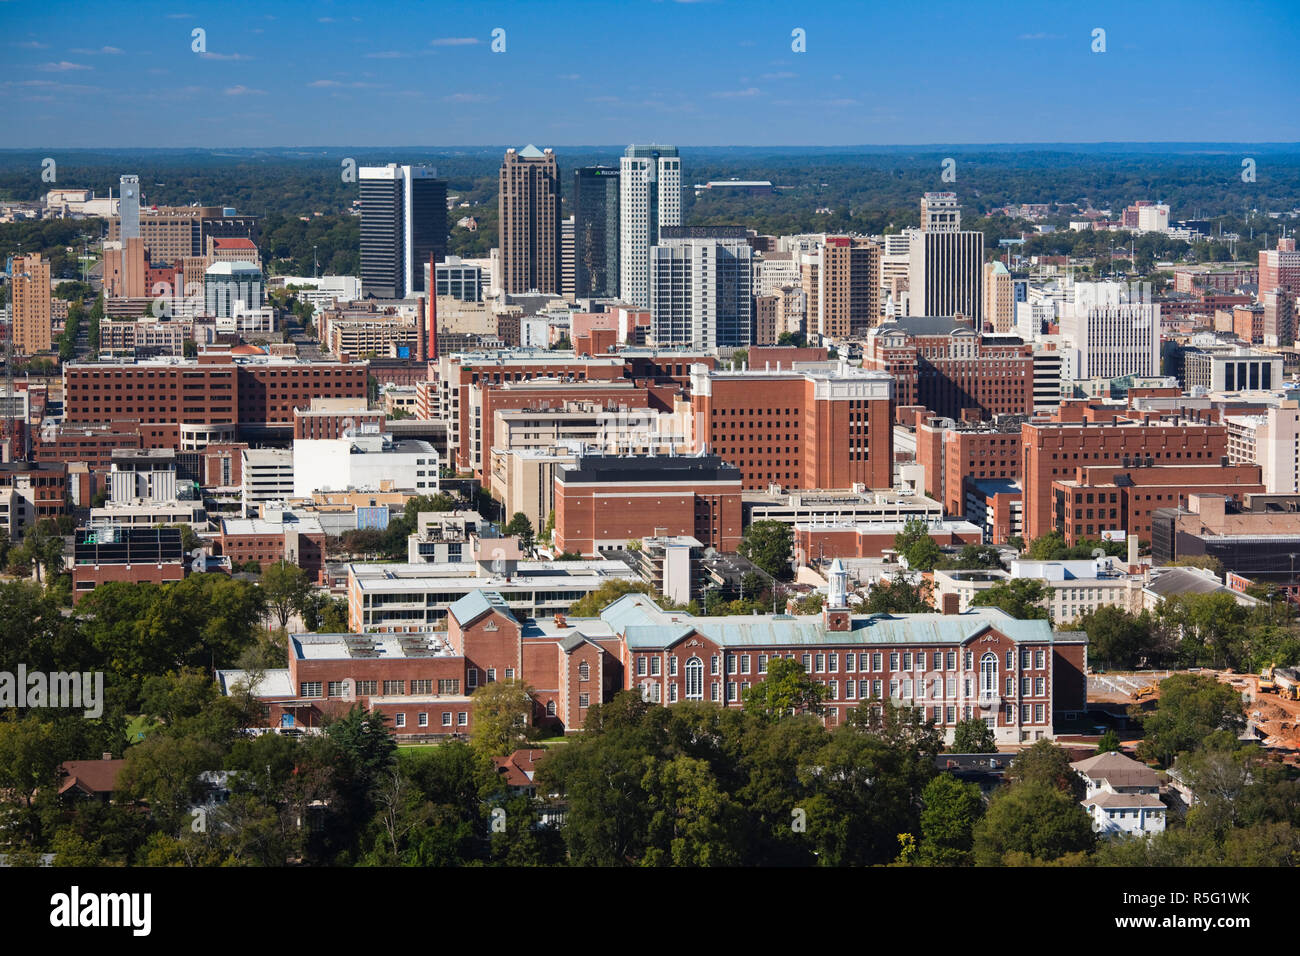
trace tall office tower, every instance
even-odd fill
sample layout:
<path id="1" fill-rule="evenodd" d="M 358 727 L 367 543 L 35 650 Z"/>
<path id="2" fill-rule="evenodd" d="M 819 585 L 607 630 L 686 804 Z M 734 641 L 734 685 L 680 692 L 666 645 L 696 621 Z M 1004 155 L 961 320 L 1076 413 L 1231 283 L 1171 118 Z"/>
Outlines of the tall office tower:
<path id="1" fill-rule="evenodd" d="M 11 313 L 13 346 L 16 353 L 29 356 L 52 349 L 51 280 L 50 263 L 37 252 L 29 255 L 14 257 L 11 285 L 12 307 Z"/>
<path id="2" fill-rule="evenodd" d="M 1266 291 L 1280 288 L 1293 294 L 1300 294 L 1300 253 L 1296 249 L 1296 240 L 1292 238 L 1279 238 L 1276 249 L 1259 251 L 1258 289 Z"/>
<path id="3" fill-rule="evenodd" d="M 120 179 L 120 193 L 118 209 L 121 233 L 120 238 L 123 242 L 128 239 L 140 237 L 140 200 L 139 179 L 138 175 L 123 175 Z"/>
<path id="4" fill-rule="evenodd" d="M 619 211 L 619 171 L 616 167 L 596 166 L 575 169 L 572 199 L 575 221 L 575 296 L 580 297 L 616 298 L 619 294 L 619 248 L 620 234 Z"/>
<path id="5" fill-rule="evenodd" d="M 559 173 L 553 149 L 542 151 L 530 144 L 522 150 L 507 149 L 499 175 L 499 242 L 501 265 L 501 290 L 508 294 L 535 292 L 558 294 L 561 290 L 560 219 L 560 196 Z"/>
<path id="6" fill-rule="evenodd" d="M 1015 324 L 1015 302 L 1012 276 L 1001 262 L 996 261 L 984 264 L 984 322 L 992 324 L 993 331 L 1000 334 L 1013 332 Z"/>
<path id="7" fill-rule="evenodd" d="M 960 232 L 960 207 L 955 193 L 945 192 L 943 193 L 924 193 L 921 202 L 921 232 Z"/>
<path id="8" fill-rule="evenodd" d="M 393 163 L 380 167 L 362 167 L 359 171 L 362 207 L 361 238 L 361 273 L 363 293 L 366 297 L 401 298 L 424 289 L 424 264 L 432 256 L 445 259 L 447 247 L 447 183 L 438 179 L 434 168 L 405 166 Z"/>
<path id="9" fill-rule="evenodd" d="M 981 328 L 983 319 L 983 281 L 984 237 L 982 231 L 960 231 L 960 212 L 953 193 L 926 193 L 921 202 L 922 229 L 912 234 L 909 247 L 909 298 L 911 315 L 949 317 L 960 314 L 973 320 L 976 328 Z"/>
<path id="10" fill-rule="evenodd" d="M 650 248 L 659 243 L 662 227 L 675 227 L 681 225 L 681 174 L 678 150 L 670 146 L 643 146 L 631 145 L 620 160 L 620 296 L 626 302 L 644 308 L 650 306 Z"/>
<path id="11" fill-rule="evenodd" d="M 1263 344 L 1267 347 L 1291 346 L 1295 340 L 1295 314 L 1293 294 L 1281 288 L 1263 292 L 1262 288 L 1258 299 L 1263 307 Z"/>
<path id="12" fill-rule="evenodd" d="M 881 247 L 865 239 L 829 236 L 823 246 L 820 273 L 820 290 L 817 300 L 816 322 L 809 321 L 816 332 L 824 338 L 839 340 L 863 337 L 870 328 L 877 324 L 881 313 L 880 293 Z"/>
<path id="13" fill-rule="evenodd" d="M 751 344 L 753 325 L 752 270 L 753 249 L 747 244 L 744 227 L 661 227 L 659 244 L 650 248 L 651 327 L 657 344 L 689 346 L 695 348 L 743 347 Z"/>
<path id="14" fill-rule="evenodd" d="M 1160 309 L 1158 304 L 1149 304 L 1130 297 L 1128 285 L 1117 282 L 1086 282 L 1074 284 L 1074 300 L 1061 304 L 1060 335 L 1069 343 L 1075 379 L 1116 378 L 1129 375 L 1154 376 L 1160 373 Z"/>
<path id="15" fill-rule="evenodd" d="M 575 297 L 575 217 L 571 216 L 561 221 L 560 260 L 560 270 L 561 274 L 560 287 L 561 294 L 571 299 Z"/>

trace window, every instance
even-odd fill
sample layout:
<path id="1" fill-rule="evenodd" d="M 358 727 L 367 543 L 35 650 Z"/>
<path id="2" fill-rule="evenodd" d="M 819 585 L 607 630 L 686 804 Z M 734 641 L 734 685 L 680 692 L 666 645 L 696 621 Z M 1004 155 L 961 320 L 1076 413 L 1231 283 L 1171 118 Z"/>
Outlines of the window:
<path id="1" fill-rule="evenodd" d="M 1045 696 L 1045 679 L 1042 677 L 1038 677 L 1034 679 L 1034 696 L 1039 697 Z"/>
<path id="2" fill-rule="evenodd" d="M 913 681 L 909 678 L 902 679 L 902 696 L 905 698 L 913 698 Z"/>
<path id="3" fill-rule="evenodd" d="M 767 663 L 768 659 L 766 654 L 760 654 L 757 661 L 759 674 L 767 674 Z"/>
<path id="4" fill-rule="evenodd" d="M 548 700 L 546 706 L 546 712 L 547 716 L 556 716 L 556 705 L 554 700 Z M 443 716 L 449 716 L 448 714 Z"/>
<path id="5" fill-rule="evenodd" d="M 703 700 L 703 661 L 697 657 L 692 657 L 685 663 L 685 697 L 689 700 Z"/>
<path id="6" fill-rule="evenodd" d="M 650 672 L 651 676 L 659 676 L 661 673 L 661 659 L 657 656 L 650 658 Z"/>
<path id="7" fill-rule="evenodd" d="M 998 661 L 996 655 L 990 652 L 981 657 L 980 672 L 980 694 L 993 695 L 997 693 L 997 677 Z"/>
<path id="8" fill-rule="evenodd" d="M 956 698 L 956 677 L 948 677 L 946 683 L 946 692 L 945 696 L 949 698 Z"/>
<path id="9" fill-rule="evenodd" d="M 1031 660 L 1031 653 L 1027 648 L 1021 652 L 1021 665 L 1022 669 L 1029 669 Z"/>
<path id="10" fill-rule="evenodd" d="M 839 659 L 837 653 L 829 653 L 827 661 L 827 670 L 830 672 L 835 672 L 839 670 Z"/>
<path id="11" fill-rule="evenodd" d="M 937 670 L 942 669 L 943 663 L 943 656 L 941 651 L 934 651 L 932 655 L 932 669 Z"/>
<path id="12" fill-rule="evenodd" d="M 679 667 L 678 660 L 675 656 L 668 657 L 668 670 L 669 676 L 677 676 Z"/>
<path id="13" fill-rule="evenodd" d="M 912 670 L 912 652 L 904 652 L 902 658 L 902 670 Z"/>
<path id="14" fill-rule="evenodd" d="M 815 657 L 816 673 L 824 673 L 826 670 L 826 655 L 818 653 Z"/>
<path id="15" fill-rule="evenodd" d="M 853 653 L 846 653 L 845 658 L 845 670 L 851 673 L 856 670 L 856 666 L 857 655 Z"/>
<path id="16" fill-rule="evenodd" d="M 968 670 L 973 669 L 973 652 L 967 650 L 964 655 L 964 668 Z"/>
<path id="17" fill-rule="evenodd" d="M 946 717 L 945 722 L 949 724 L 955 724 L 956 710 L 955 705 L 948 705 L 946 708 Z"/>
<path id="18" fill-rule="evenodd" d="M 647 672 L 647 661 L 646 657 L 642 655 L 637 657 L 636 666 L 636 670 L 637 676 L 646 676 Z"/>
<path id="19" fill-rule="evenodd" d="M 805 673 L 812 673 L 812 654 L 804 653 L 801 658 L 801 662 Z"/>
<path id="20" fill-rule="evenodd" d="M 395 727 L 402 728 L 400 727 L 405 727 L 406 721 L 406 717 L 405 713 L 397 713 L 395 716 Z"/>
<path id="21" fill-rule="evenodd" d="M 300 696 L 304 698 L 318 698 L 322 696 L 322 682 L 301 682 L 301 692 Z"/>
<path id="22" fill-rule="evenodd" d="M 891 679 L 890 682 L 889 692 L 891 698 L 895 698 L 899 696 L 899 691 L 900 681 L 897 679 Z"/>
<path id="23" fill-rule="evenodd" d="M 1015 723 L 1015 704 L 1007 704 L 1005 710 L 1005 718 L 1007 723 Z"/>
<path id="24" fill-rule="evenodd" d="M 457 726 L 467 726 L 468 722 L 468 712 L 457 712 Z"/>
<path id="25" fill-rule="evenodd" d="M 883 668 L 883 654 L 880 652 L 876 652 L 872 654 L 872 663 L 871 670 L 874 672 L 880 672 Z"/>
<path id="26" fill-rule="evenodd" d="M 737 682 L 727 682 L 727 702 L 734 702 L 737 698 Z"/>
<path id="27" fill-rule="evenodd" d="M 377 681 L 373 680 L 358 680 L 356 683 L 356 693 L 360 696 L 371 696 L 377 694 Z"/>
<path id="28" fill-rule="evenodd" d="M 589 662 L 584 660 L 579 663 L 578 670 L 578 676 L 580 681 L 586 681 L 590 679 L 590 669 Z"/>
<path id="29" fill-rule="evenodd" d="M 466 685 L 467 689 L 472 689 L 477 687 L 478 681 L 478 672 L 476 667 L 469 667 L 467 670 L 467 676 Z"/>
<path id="30" fill-rule="evenodd" d="M 514 668 L 505 668 L 504 675 L 505 673 L 505 679 L 510 680 L 515 678 Z"/>
<path id="31" fill-rule="evenodd" d="M 432 692 L 432 681 L 428 679 L 411 680 L 411 694 L 428 694 Z"/>
<path id="32" fill-rule="evenodd" d="M 730 674 L 736 674 L 738 669 L 738 662 L 737 655 L 730 653 L 726 653 L 725 658 L 727 673 Z"/>
<path id="33" fill-rule="evenodd" d="M 343 694 L 343 682 L 339 681 L 330 681 L 328 684 L 328 697 L 341 697 Z"/>
<path id="34" fill-rule="evenodd" d="M 394 695 L 402 695 L 405 691 L 405 682 L 402 680 L 385 680 L 383 683 L 383 693 L 385 696 Z"/>
<path id="35" fill-rule="evenodd" d="M 847 680 L 845 683 L 845 698 L 851 700 L 856 698 L 857 682 L 853 680 Z"/>
<path id="36" fill-rule="evenodd" d="M 450 727 L 452 724 L 452 712 L 444 712 L 441 716 L 441 722 L 443 727 Z"/>
<path id="37" fill-rule="evenodd" d="M 1045 652 L 1042 650 L 1035 650 L 1035 666 L 1037 669 L 1041 669 L 1045 667 Z"/>
<path id="38" fill-rule="evenodd" d="M 711 684 L 710 699 L 716 703 L 719 699 L 719 686 L 718 682 L 712 682 Z"/>
<path id="39" fill-rule="evenodd" d="M 1035 718 L 1035 723 L 1045 723 L 1045 705 L 1041 704 L 1034 704 Z"/>
<path id="40" fill-rule="evenodd" d="M 428 712 L 422 712 L 418 714 L 417 721 L 417 725 L 420 727 L 428 727 Z"/>
<path id="41" fill-rule="evenodd" d="M 1029 696 L 1031 692 L 1031 688 L 1032 682 L 1030 677 L 1022 677 L 1021 682 L 1021 696 Z"/>
<path id="42" fill-rule="evenodd" d="M 449 694 L 458 694 L 460 689 L 460 683 L 459 679 L 438 679 L 438 692 L 440 695 Z"/>
<path id="43" fill-rule="evenodd" d="M 891 671 L 895 671 L 899 669 L 899 654 L 896 652 L 890 652 L 889 666 Z"/>
<path id="44" fill-rule="evenodd" d="M 1015 665 L 1015 657 L 1014 650 L 1008 649 L 1006 653 L 1006 669 L 1009 671 L 1013 670 Z"/>
<path id="45" fill-rule="evenodd" d="M 488 668 L 486 674 L 486 682 L 491 683 L 496 681 L 496 668 Z"/>
<path id="46" fill-rule="evenodd" d="M 711 655 L 710 671 L 711 675 L 715 676 L 719 674 L 719 659 L 718 655 Z M 717 699 L 715 695 L 714 699 Z"/>
<path id="47" fill-rule="evenodd" d="M 668 685 L 668 696 L 669 702 L 676 702 L 678 698 L 678 686 L 675 682 Z"/>
<path id="48" fill-rule="evenodd" d="M 589 693 L 580 693 L 578 699 L 578 708 L 587 708 L 589 705 Z"/>

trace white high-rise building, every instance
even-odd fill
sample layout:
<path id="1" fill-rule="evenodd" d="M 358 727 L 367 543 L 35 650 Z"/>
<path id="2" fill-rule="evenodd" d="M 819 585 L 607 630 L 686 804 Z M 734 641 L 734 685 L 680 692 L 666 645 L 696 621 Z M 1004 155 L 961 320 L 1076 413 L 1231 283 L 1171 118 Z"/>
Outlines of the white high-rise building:
<path id="1" fill-rule="evenodd" d="M 658 345 L 678 345 L 696 348 L 742 347 L 751 344 L 753 320 L 752 277 L 751 269 L 752 251 L 741 229 L 730 231 L 723 227 L 701 227 L 697 229 L 671 229 L 651 251 L 651 319 L 654 338 Z"/>
<path id="2" fill-rule="evenodd" d="M 120 179 L 120 194 L 118 206 L 118 211 L 121 223 L 120 238 L 124 242 L 128 239 L 140 237 L 140 198 L 139 179 L 138 175 L 122 175 Z"/>
<path id="3" fill-rule="evenodd" d="M 681 174 L 678 150 L 671 146 L 643 146 L 631 145 L 620 160 L 620 297 L 630 304 L 645 308 L 650 307 L 650 248 L 659 243 L 661 227 L 681 225 Z"/>
<path id="4" fill-rule="evenodd" d="M 1231 464 L 1258 464 L 1261 468 L 1262 480 L 1268 494 L 1296 494 L 1300 489 L 1300 408 L 1295 400 L 1285 400 L 1277 407 L 1270 407 L 1262 414 L 1223 417 L 1228 431 L 1228 451 Z"/>
<path id="5" fill-rule="evenodd" d="M 1160 368 L 1160 322 L 1159 305 L 1142 301 L 1145 296 L 1121 282 L 1082 282 L 1074 284 L 1073 299 L 1060 305 L 1060 334 L 1077 356 L 1074 375 L 1077 379 L 1116 378 L 1131 375 L 1146 377 L 1158 375 Z"/>

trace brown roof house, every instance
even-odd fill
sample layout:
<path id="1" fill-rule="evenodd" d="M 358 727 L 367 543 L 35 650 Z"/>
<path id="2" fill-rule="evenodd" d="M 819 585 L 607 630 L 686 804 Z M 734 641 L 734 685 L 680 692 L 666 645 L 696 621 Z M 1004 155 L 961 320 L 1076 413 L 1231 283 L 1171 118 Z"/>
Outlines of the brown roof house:
<path id="1" fill-rule="evenodd" d="M 1105 836 L 1120 835 L 1143 836 L 1164 831 L 1166 823 L 1166 807 L 1158 795 L 1162 778 L 1145 764 L 1116 752 L 1109 752 L 1071 763 L 1071 767 L 1086 781 L 1086 792 L 1082 804 L 1092 818 L 1094 830 Z"/>

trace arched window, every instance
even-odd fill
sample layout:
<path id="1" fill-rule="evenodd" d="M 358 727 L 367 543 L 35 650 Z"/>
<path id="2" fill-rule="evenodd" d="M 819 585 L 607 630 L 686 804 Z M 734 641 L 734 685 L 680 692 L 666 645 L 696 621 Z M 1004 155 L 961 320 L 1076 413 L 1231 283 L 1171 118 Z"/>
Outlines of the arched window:
<path id="1" fill-rule="evenodd" d="M 548 700 L 546 704 L 546 710 L 547 716 L 556 716 L 556 705 L 554 700 Z"/>
<path id="2" fill-rule="evenodd" d="M 994 653 L 990 652 L 982 656 L 980 663 L 980 694 L 997 694 L 998 664 L 998 658 Z"/>
<path id="3" fill-rule="evenodd" d="M 580 681 L 587 681 L 590 677 L 590 670 L 589 663 L 585 660 L 580 662 L 578 669 L 578 673 Z"/>
<path id="4" fill-rule="evenodd" d="M 703 661 L 697 657 L 692 657 L 685 663 L 685 699 L 703 700 Z"/>

